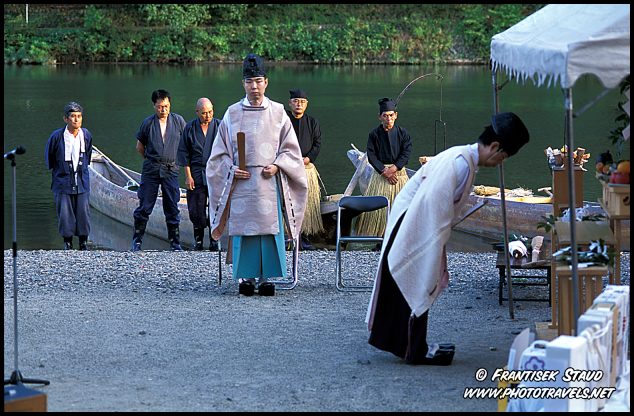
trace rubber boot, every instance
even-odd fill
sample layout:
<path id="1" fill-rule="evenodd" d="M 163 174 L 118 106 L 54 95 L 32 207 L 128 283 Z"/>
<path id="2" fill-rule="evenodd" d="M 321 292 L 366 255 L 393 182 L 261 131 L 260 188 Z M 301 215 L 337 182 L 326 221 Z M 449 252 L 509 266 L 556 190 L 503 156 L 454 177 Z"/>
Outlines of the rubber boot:
<path id="1" fill-rule="evenodd" d="M 86 249 L 87 251 L 87 245 L 88 237 L 84 235 L 80 235 L 79 238 L 79 250 L 85 251 Z"/>
<path id="2" fill-rule="evenodd" d="M 210 241 L 209 246 L 209 250 L 213 252 L 218 252 L 219 250 L 219 246 L 218 241 L 214 240 L 210 235 L 209 239 Z"/>
<path id="3" fill-rule="evenodd" d="M 132 240 L 132 245 L 131 250 L 134 252 L 142 250 L 142 239 L 144 235 L 146 229 L 147 221 L 144 221 L 135 219 L 134 224 L 134 232 Z"/>
<path id="4" fill-rule="evenodd" d="M 194 234 L 194 250 L 197 251 L 202 251 L 203 249 L 204 237 L 204 228 L 196 228 L 195 226 L 193 230 Z"/>
<path id="5" fill-rule="evenodd" d="M 64 250 L 71 250 L 73 249 L 73 245 L 72 242 L 73 238 L 72 236 L 70 237 L 64 237 Z"/>
<path id="6" fill-rule="evenodd" d="M 168 232 L 168 238 L 170 243 L 170 247 L 172 251 L 182 251 L 182 248 L 180 244 L 179 235 L 179 225 L 177 224 L 167 224 Z"/>

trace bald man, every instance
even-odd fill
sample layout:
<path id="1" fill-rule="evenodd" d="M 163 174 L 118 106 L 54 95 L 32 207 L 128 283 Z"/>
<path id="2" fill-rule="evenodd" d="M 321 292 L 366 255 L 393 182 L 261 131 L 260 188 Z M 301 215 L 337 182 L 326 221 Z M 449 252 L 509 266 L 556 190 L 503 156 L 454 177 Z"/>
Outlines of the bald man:
<path id="1" fill-rule="evenodd" d="M 213 117 L 214 113 L 213 105 L 210 99 L 204 97 L 197 100 L 195 112 L 197 117 L 187 123 L 183 131 L 177 155 L 179 165 L 184 167 L 186 178 L 185 182 L 187 194 L 187 202 L 190 220 L 193 224 L 194 236 L 194 249 L 199 251 L 203 249 L 205 229 L 209 224 L 207 207 L 208 193 L 205 171 L 207 162 L 210 156 L 212 146 L 220 120 Z M 218 251 L 218 243 L 210 236 L 210 251 Z"/>

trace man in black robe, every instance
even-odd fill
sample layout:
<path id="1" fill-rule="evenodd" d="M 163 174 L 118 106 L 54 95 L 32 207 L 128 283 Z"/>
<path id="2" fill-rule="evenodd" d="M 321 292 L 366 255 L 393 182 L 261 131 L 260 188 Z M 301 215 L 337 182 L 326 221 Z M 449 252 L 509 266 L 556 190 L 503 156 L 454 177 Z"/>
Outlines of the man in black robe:
<path id="1" fill-rule="evenodd" d="M 379 111 L 378 118 L 382 123 L 370 132 L 366 149 L 368 161 L 374 169 L 374 171 L 365 194 L 368 196 L 379 195 L 387 197 L 391 204 L 408 179 L 405 167 L 409 161 L 412 148 L 412 140 L 406 129 L 395 124 L 398 117 L 395 102 L 388 98 L 383 98 L 378 101 Z M 385 208 L 372 212 L 364 213 L 359 217 L 356 228 L 358 235 L 367 235 L 382 236 L 385 229 Z"/>
<path id="2" fill-rule="evenodd" d="M 300 246 L 302 250 L 313 250 L 314 246 L 309 241 L 308 236 L 324 231 L 320 210 L 320 193 L 318 176 L 318 172 L 313 164 L 319 155 L 321 143 L 321 131 L 318 121 L 313 117 L 305 113 L 308 105 L 308 100 L 307 93 L 301 89 L 291 89 L 290 92 L 289 104 L 290 110 L 286 110 L 298 139 L 308 180 L 309 190 L 309 198 L 303 223 Z"/>

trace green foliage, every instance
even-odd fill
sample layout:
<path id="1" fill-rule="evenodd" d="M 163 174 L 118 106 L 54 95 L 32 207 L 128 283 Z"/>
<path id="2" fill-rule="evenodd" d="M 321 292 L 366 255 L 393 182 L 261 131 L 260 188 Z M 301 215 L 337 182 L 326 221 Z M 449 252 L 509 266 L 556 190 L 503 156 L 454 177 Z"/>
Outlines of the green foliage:
<path id="1" fill-rule="evenodd" d="M 462 5 L 462 18 L 458 19 L 457 32 L 463 40 L 464 45 L 467 51 L 467 57 L 478 59 L 488 59 L 490 52 L 490 41 L 492 36 L 509 28 L 536 10 L 538 5 L 514 4 L 501 4 L 497 5 L 485 4 L 470 4 L 468 5 Z"/>
<path id="2" fill-rule="evenodd" d="M 554 215 L 550 214 L 548 217 L 544 216 L 541 217 L 543 220 L 537 223 L 537 230 L 542 229 L 543 229 L 545 233 L 549 233 L 553 228 L 554 230 L 555 222 L 557 219 Z"/>
<path id="3" fill-rule="evenodd" d="M 172 62 L 239 61 L 249 52 L 258 53 L 268 60 L 358 64 L 373 63 L 417 64 L 462 59 L 482 60 L 488 58 L 490 37 L 510 26 L 537 9 L 538 5 L 512 4 L 459 4 L 437 5 L 404 4 L 204 4 L 31 4 L 29 10 L 29 24 L 24 23 L 25 5 L 5 5 L 5 63 L 32 63 L 84 61 L 116 62 L 123 61 L 152 62 Z"/>
<path id="4" fill-rule="evenodd" d="M 85 9 L 84 20 L 84 28 L 95 31 L 102 31 L 111 28 L 113 24 L 112 19 L 107 17 L 101 9 L 97 9 L 94 5 L 90 5 Z"/>
<path id="5" fill-rule="evenodd" d="M 607 265 L 613 267 L 615 262 L 615 251 L 612 246 L 608 246 L 603 239 L 590 241 L 588 250 L 582 251 L 577 251 L 577 259 L 578 263 L 585 263 L 591 265 Z M 567 246 L 552 254 L 557 262 L 561 262 L 571 264 L 572 260 L 572 246 Z"/>
<path id="6" fill-rule="evenodd" d="M 623 98 L 617 105 L 617 114 L 614 120 L 616 127 L 610 131 L 608 138 L 615 147 L 615 155 L 617 161 L 621 159 L 625 142 L 623 135 L 623 131 L 630 123 L 630 117 L 623 107 L 628 101 L 625 97 L 625 93 L 630 90 L 630 76 L 628 75 L 620 84 L 620 92 Z"/>
<path id="7" fill-rule="evenodd" d="M 145 4 L 138 7 L 145 16 L 146 22 L 151 25 L 165 26 L 182 31 L 189 27 L 197 26 L 205 22 L 206 17 L 209 15 L 209 6 L 198 4 Z"/>
<path id="8" fill-rule="evenodd" d="M 142 47 L 142 50 L 148 60 L 152 62 L 165 63 L 178 60 L 181 51 L 179 47 L 175 42 L 170 32 L 164 32 L 146 39 Z"/>

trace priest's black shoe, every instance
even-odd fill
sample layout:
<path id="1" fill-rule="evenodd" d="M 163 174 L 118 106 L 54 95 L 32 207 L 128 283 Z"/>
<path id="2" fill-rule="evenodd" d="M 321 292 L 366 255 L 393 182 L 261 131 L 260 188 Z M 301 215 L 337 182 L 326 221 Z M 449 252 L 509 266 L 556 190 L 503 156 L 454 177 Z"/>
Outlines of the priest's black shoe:
<path id="1" fill-rule="evenodd" d="M 249 281 L 246 281 L 239 283 L 239 293 L 240 295 L 249 296 L 253 296 L 255 291 L 255 286 L 253 282 Z"/>
<path id="2" fill-rule="evenodd" d="M 275 285 L 271 282 L 264 282 L 259 284 L 258 289 L 258 294 L 261 296 L 274 296 L 275 294 Z"/>

